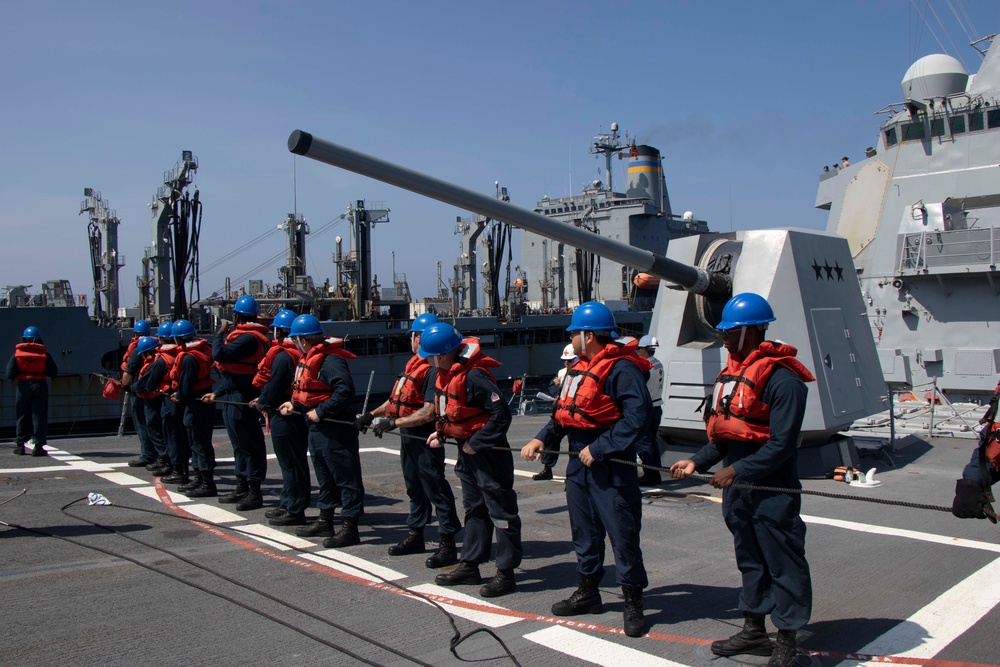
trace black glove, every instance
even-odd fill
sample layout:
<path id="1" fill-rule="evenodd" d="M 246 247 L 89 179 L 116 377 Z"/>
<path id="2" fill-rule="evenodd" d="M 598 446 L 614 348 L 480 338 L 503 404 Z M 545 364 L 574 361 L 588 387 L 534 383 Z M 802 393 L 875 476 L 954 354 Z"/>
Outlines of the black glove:
<path id="1" fill-rule="evenodd" d="M 956 482 L 955 497 L 953 502 L 952 511 L 953 515 L 959 518 L 971 518 L 982 519 L 989 518 L 993 523 L 997 522 L 994 513 L 986 509 L 990 507 L 986 494 L 979 483 L 969 480 L 961 479 Z"/>
<path id="2" fill-rule="evenodd" d="M 373 428 L 373 434 L 380 439 L 385 432 L 394 430 L 396 427 L 396 419 L 388 418 L 390 419 L 380 419 Z"/>
<path id="3" fill-rule="evenodd" d="M 374 415 L 370 412 L 365 413 L 365 414 L 358 416 L 354 423 L 355 428 L 362 433 L 367 433 L 367 427 L 369 427 L 374 420 Z"/>

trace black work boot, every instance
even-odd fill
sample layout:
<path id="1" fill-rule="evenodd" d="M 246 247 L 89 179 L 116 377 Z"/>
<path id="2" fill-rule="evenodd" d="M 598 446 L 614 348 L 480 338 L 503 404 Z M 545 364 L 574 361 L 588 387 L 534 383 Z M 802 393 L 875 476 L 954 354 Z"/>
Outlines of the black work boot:
<path id="1" fill-rule="evenodd" d="M 219 502 L 223 504 L 236 504 L 243 500 L 249 492 L 248 478 L 237 475 L 236 478 L 236 486 L 234 490 L 228 494 L 219 497 Z"/>
<path id="2" fill-rule="evenodd" d="M 284 516 L 288 513 L 286 508 L 283 506 L 278 506 L 265 511 L 264 517 L 270 519 L 274 519 L 279 518 Z"/>
<path id="3" fill-rule="evenodd" d="M 214 497 L 218 495 L 217 488 L 214 479 L 213 471 L 201 471 L 202 481 L 201 485 L 185 492 L 189 498 L 204 497 Z"/>
<path id="4" fill-rule="evenodd" d="M 319 537 L 326 536 L 328 537 L 333 535 L 333 531 L 334 509 L 321 509 L 318 517 L 315 523 L 303 527 L 296 530 L 296 535 L 300 537 Z"/>
<path id="5" fill-rule="evenodd" d="M 360 538 L 358 530 L 358 517 L 343 517 L 341 530 L 331 537 L 324 540 L 323 546 L 329 548 L 341 548 L 360 544 Z"/>
<path id="6" fill-rule="evenodd" d="M 128 463 L 128 467 L 144 467 L 155 464 L 155 461 L 151 461 L 147 459 L 141 457 L 136 459 L 130 460 Z"/>
<path id="7" fill-rule="evenodd" d="M 261 480 L 248 480 L 248 491 L 242 500 L 237 503 L 236 507 L 237 511 L 248 511 L 257 509 L 263 507 L 263 500 L 261 492 Z"/>
<path id="8" fill-rule="evenodd" d="M 642 593 L 642 588 L 638 586 L 622 586 L 624 598 L 624 609 L 623 614 L 625 634 L 630 637 L 640 637 L 647 633 L 647 627 L 643 616 Z"/>
<path id="9" fill-rule="evenodd" d="M 190 480 L 188 471 L 188 467 L 186 463 L 173 466 L 173 473 L 168 476 L 161 476 L 161 481 L 166 484 L 167 483 L 188 484 Z"/>
<path id="10" fill-rule="evenodd" d="M 727 639 L 714 641 L 711 646 L 712 653 L 718 656 L 725 657 L 744 654 L 763 656 L 772 655 L 773 647 L 765 629 L 764 618 L 762 614 L 744 613 L 745 621 L 743 630 Z"/>
<path id="11" fill-rule="evenodd" d="M 553 604 L 551 610 L 552 614 L 558 616 L 572 616 L 591 613 L 603 613 L 603 606 L 598 585 L 599 579 L 580 574 L 577 589 L 569 598 Z"/>
<path id="12" fill-rule="evenodd" d="M 391 556 L 399 556 L 421 553 L 425 552 L 424 529 L 416 529 L 410 528 L 408 533 L 399 543 L 388 548 L 388 554 Z"/>
<path id="13" fill-rule="evenodd" d="M 767 664 L 767 667 L 792 667 L 797 661 L 796 630 L 779 630 L 777 636 L 773 652 L 770 659 Z"/>
<path id="14" fill-rule="evenodd" d="M 22 442 L 18 444 L 16 444 L 13 450 L 13 454 L 21 456 L 26 454 L 25 448 Z"/>
<path id="15" fill-rule="evenodd" d="M 203 481 L 202 471 L 195 470 L 191 476 L 190 481 L 177 487 L 177 492 L 184 493 L 202 485 Z"/>
<path id="16" fill-rule="evenodd" d="M 436 552 L 426 559 L 425 564 L 428 568 L 435 569 L 455 564 L 458 560 L 458 555 L 454 535 L 439 535 L 439 547 Z"/>
<path id="17" fill-rule="evenodd" d="M 552 468 L 546 465 L 540 472 L 532 476 L 532 479 L 538 481 L 551 480 L 553 477 Z"/>
<path id="18" fill-rule="evenodd" d="M 499 597 L 514 592 L 516 588 L 513 569 L 508 569 L 504 570 L 498 569 L 496 575 L 480 588 L 480 596 L 487 598 Z"/>
<path id="19" fill-rule="evenodd" d="M 48 452 L 44 449 L 44 445 L 36 443 L 33 448 L 31 456 L 36 457 L 41 457 L 48 456 Z"/>
<path id="20" fill-rule="evenodd" d="M 162 456 L 157 459 L 157 464 L 151 471 L 152 476 L 157 477 L 162 477 L 171 475 L 173 472 L 173 467 L 170 461 Z"/>
<path id="21" fill-rule="evenodd" d="M 462 561 L 457 568 L 450 572 L 437 575 L 435 579 L 435 583 L 442 586 L 471 585 L 480 585 L 482 581 L 478 565 L 466 561 Z"/>
<path id="22" fill-rule="evenodd" d="M 293 514 L 286 512 L 281 515 L 268 520 L 268 524 L 274 526 L 305 526 L 307 523 L 306 518 L 304 513 Z"/>

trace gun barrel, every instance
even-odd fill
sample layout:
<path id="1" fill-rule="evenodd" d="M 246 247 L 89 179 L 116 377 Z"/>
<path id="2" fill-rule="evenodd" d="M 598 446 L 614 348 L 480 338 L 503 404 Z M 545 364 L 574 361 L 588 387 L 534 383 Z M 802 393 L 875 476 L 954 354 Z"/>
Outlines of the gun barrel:
<path id="1" fill-rule="evenodd" d="M 461 187 L 322 139 L 297 129 L 289 136 L 288 145 L 290 152 L 369 177 L 518 227 L 615 261 L 676 284 L 690 291 L 708 296 L 727 297 L 731 288 L 725 276 L 710 273 L 700 268 L 687 265 L 636 247 L 595 234 L 575 226 L 568 225 L 492 197 Z"/>

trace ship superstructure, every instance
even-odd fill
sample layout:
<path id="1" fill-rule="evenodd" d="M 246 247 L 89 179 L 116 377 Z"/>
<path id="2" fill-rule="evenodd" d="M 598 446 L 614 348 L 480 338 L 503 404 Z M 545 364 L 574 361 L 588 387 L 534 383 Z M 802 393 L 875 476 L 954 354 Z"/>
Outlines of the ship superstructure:
<path id="1" fill-rule="evenodd" d="M 880 129 L 877 145 L 867 150 L 865 159 L 821 176 L 815 206 L 830 211 L 827 230 L 848 238 L 886 382 L 892 385 L 942 389 L 953 400 L 978 400 L 992 393 L 1000 373 L 1000 275 L 997 271 L 1000 250 L 1000 42 L 991 36 L 972 44 L 985 55 L 978 73 L 970 76 L 957 59 L 939 53 L 919 59 L 908 69 L 901 83 L 903 100 L 881 110 L 889 116 Z M 814 267 L 817 282 L 844 267 L 826 266 L 819 257 Z"/>

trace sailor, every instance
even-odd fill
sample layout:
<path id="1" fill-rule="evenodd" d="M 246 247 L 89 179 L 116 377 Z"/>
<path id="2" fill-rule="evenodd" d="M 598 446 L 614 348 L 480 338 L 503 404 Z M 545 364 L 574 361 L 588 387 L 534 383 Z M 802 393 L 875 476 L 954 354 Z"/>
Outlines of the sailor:
<path id="1" fill-rule="evenodd" d="M 159 390 L 159 384 L 165 369 L 165 363 L 156 364 L 159 342 L 156 337 L 142 336 L 130 357 L 130 368 L 138 361 L 138 368 L 131 382 L 132 393 L 136 396 L 135 409 L 142 410 L 148 438 L 157 454 L 157 460 L 161 460 L 165 463 L 153 471 L 154 476 L 160 476 L 163 483 L 174 483 L 181 479 L 185 484 L 188 480 L 186 470 L 186 460 L 182 467 L 175 467 L 164 438 L 162 412 L 163 395 Z M 156 377 L 151 377 L 151 372 L 156 369 Z"/>
<path id="2" fill-rule="evenodd" d="M 448 437 L 457 440 L 459 448 L 455 472 L 461 482 L 465 520 L 464 534 L 459 566 L 451 572 L 437 575 L 435 582 L 441 586 L 476 585 L 482 582 L 479 565 L 490 560 L 492 537 L 495 528 L 497 542 L 496 559 L 497 573 L 479 589 L 482 597 L 498 597 L 515 591 L 514 570 L 522 561 L 521 527 L 516 494 L 513 488 L 514 473 L 513 458 L 506 435 L 511 422 L 510 410 L 489 370 L 501 363 L 483 354 L 477 338 L 464 338 L 453 326 L 437 322 L 427 327 L 422 334 L 418 354 L 439 371 L 435 383 L 436 430 L 427 439 L 428 446 L 440 448 Z"/>
<path id="3" fill-rule="evenodd" d="M 410 501 L 407 522 L 408 534 L 397 544 L 388 548 L 388 555 L 394 556 L 422 553 L 426 550 L 424 530 L 435 509 L 438 521 L 439 547 L 424 563 L 430 568 L 438 568 L 454 564 L 458 561 L 455 536 L 462 526 L 457 514 L 454 495 L 445 475 L 445 453 L 443 448 L 427 447 L 427 439 L 435 430 L 435 385 L 437 370 L 418 354 L 423 331 L 440 320 L 434 315 L 427 312 L 416 317 L 410 328 L 412 357 L 397 380 L 387 402 L 357 418 L 355 425 L 361 430 L 371 425 L 377 416 L 373 430 L 378 438 L 385 432 L 399 428 L 401 437 L 400 460 L 406 490 Z"/>
<path id="4" fill-rule="evenodd" d="M 849 159 L 847 156 L 843 156 L 845 157 L 842 157 L 842 167 L 845 168 L 849 167 L 851 164 Z"/>
<path id="5" fill-rule="evenodd" d="M 364 511 L 364 489 L 361 469 L 358 432 L 354 425 L 355 414 L 352 406 L 356 389 L 346 360 L 356 357 L 343 348 L 343 338 L 325 338 L 320 321 L 312 315 L 301 315 L 293 320 L 289 334 L 303 355 L 297 366 L 291 399 L 278 408 L 283 416 L 292 417 L 297 412 L 305 415 L 308 431 L 308 444 L 319 488 L 317 504 L 321 514 L 315 523 L 296 532 L 303 537 L 331 533 L 335 506 L 342 504 L 342 529 L 324 540 L 323 547 L 339 548 L 360 544 L 358 522 Z"/>
<path id="6" fill-rule="evenodd" d="M 703 473 L 721 460 L 724 466 L 712 476 L 712 486 L 723 490 L 723 516 L 734 538 L 736 563 L 743 576 L 739 607 L 745 618 L 744 628 L 732 637 L 713 642 L 711 649 L 716 656 L 770 655 L 769 667 L 790 667 L 796 660 L 796 631 L 805 626 L 810 617 L 812 597 L 810 573 L 805 556 L 805 526 L 800 517 L 800 494 L 733 488 L 734 481 L 764 486 L 802 489 L 797 472 L 797 448 L 806 405 L 807 383 L 816 379 L 795 357 L 797 348 L 779 341 L 765 341 L 766 326 L 776 319 L 768 302 L 758 294 L 744 293 L 732 297 L 723 309 L 719 330 L 729 355 L 727 366 L 715 381 L 706 414 L 709 443 L 690 459 L 679 460 L 670 467 L 673 478 L 683 478 L 697 470 Z M 764 624 L 767 613 L 779 631 L 773 648 Z"/>
<path id="7" fill-rule="evenodd" d="M 237 511 L 248 511 L 263 507 L 261 484 L 266 475 L 266 446 L 258 412 L 248 406 L 251 400 L 258 397 L 260 390 L 251 383 L 260 363 L 270 346 L 266 327 L 256 322 L 259 309 L 254 297 L 244 295 L 237 300 L 233 308 L 233 323 L 223 320 L 212 343 L 212 353 L 216 368 L 221 372 L 221 381 L 214 392 L 204 397 L 205 401 L 220 401 L 223 420 L 234 451 L 236 486 L 232 492 L 219 498 L 219 503 L 236 504 Z"/>
<path id="8" fill-rule="evenodd" d="M 551 480 L 553 476 L 552 468 L 557 464 L 560 441 L 554 439 L 551 443 L 547 443 L 546 447 L 540 458 L 543 467 L 542 471 L 533 475 L 532 479 L 538 481 Z M 561 356 L 563 366 L 551 382 L 547 392 L 551 396 L 557 396 L 560 392 L 565 377 L 568 370 L 577 359 L 576 353 L 572 344 L 568 344 L 564 349 Z"/>
<path id="9" fill-rule="evenodd" d="M 641 494 L 636 467 L 626 462 L 636 461 L 637 447 L 647 430 L 652 405 L 644 376 L 651 364 L 635 353 L 639 342 L 633 337 L 618 338 L 613 315 L 606 305 L 589 301 L 575 309 L 568 328 L 578 360 L 570 367 L 555 406 L 552 420 L 520 452 L 525 460 L 535 460 L 546 445 L 568 436 L 572 458 L 568 461 L 566 492 L 573 543 L 577 557 L 578 587 L 567 599 L 553 604 L 552 613 L 560 617 L 603 612 L 599 586 L 604 573 L 605 536 L 610 537 L 618 578 L 624 597 L 624 629 L 627 636 L 640 637 L 648 631 L 643 616 L 642 591 L 649 584 L 640 546 L 641 522 Z M 623 462 L 606 461 L 611 457 Z"/>
<path id="10" fill-rule="evenodd" d="M 992 504 L 994 497 L 991 489 L 1000 479 L 1000 424 L 997 420 L 1000 400 L 1000 384 L 998 384 L 985 412 L 979 423 L 983 426 L 979 436 L 979 446 L 975 449 L 969 462 L 963 470 L 962 478 L 957 480 L 952 510 L 956 517 L 981 519 L 988 518 L 996 524 L 996 515 Z"/>
<path id="11" fill-rule="evenodd" d="M 308 444 L 306 426 L 303 416 L 297 413 L 286 417 L 276 410 L 283 403 L 290 400 L 296 368 L 302 355 L 292 340 L 287 335 L 297 314 L 285 308 L 276 314 L 271 325 L 275 340 L 260 364 L 252 383 L 261 390 L 260 398 L 250 400 L 250 406 L 264 413 L 269 420 L 272 446 L 280 468 L 282 477 L 282 487 L 278 506 L 264 512 L 270 524 L 279 526 L 306 525 L 305 511 L 311 503 L 311 482 L 308 458 Z"/>
<path id="12" fill-rule="evenodd" d="M 47 377 L 54 377 L 59 373 L 53 359 L 46 349 L 38 328 L 29 325 L 23 332 L 21 342 L 15 345 L 15 351 L 7 366 L 7 379 L 16 381 L 15 400 L 16 422 L 14 455 L 25 455 L 25 443 L 31 441 L 33 445 L 32 456 L 46 456 L 48 452 L 43 448 L 47 441 L 48 390 Z"/>
<path id="13" fill-rule="evenodd" d="M 177 488 L 188 497 L 217 497 L 217 488 L 213 477 L 216 463 L 212 441 L 214 408 L 211 403 L 203 400 L 205 396 L 210 394 L 214 381 L 211 376 L 212 366 L 211 346 L 206 339 L 195 339 L 195 329 L 189 321 L 182 319 L 172 323 L 171 333 L 179 349 L 170 372 L 172 394 L 170 398 L 182 412 L 182 421 L 191 450 L 191 465 L 195 472 L 195 479 L 201 479 L 199 486 L 192 486 L 193 482 Z"/>
<path id="14" fill-rule="evenodd" d="M 659 343 L 655 336 L 645 335 L 639 339 L 637 354 L 650 362 L 652 366 L 648 372 L 647 386 L 652 402 L 652 411 L 648 430 L 639 445 L 639 460 L 645 467 L 638 481 L 641 486 L 650 486 L 660 484 L 662 480 L 660 472 L 654 468 L 661 466 L 661 460 L 658 439 L 659 426 L 662 419 L 662 414 L 664 371 L 662 363 L 654 355 Z"/>
<path id="15" fill-rule="evenodd" d="M 144 401 L 133 390 L 132 384 L 136 377 L 141 366 L 141 362 L 134 353 L 139 340 L 142 336 L 150 336 L 151 328 L 148 321 L 141 319 L 136 321 L 133 330 L 133 336 L 123 356 L 120 368 L 122 372 L 122 385 L 126 392 L 133 421 L 140 444 L 140 456 L 128 462 L 129 467 L 145 467 L 156 475 L 169 474 L 170 470 L 161 470 L 170 462 L 165 458 L 160 458 L 148 433 Z"/>

